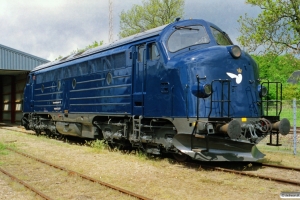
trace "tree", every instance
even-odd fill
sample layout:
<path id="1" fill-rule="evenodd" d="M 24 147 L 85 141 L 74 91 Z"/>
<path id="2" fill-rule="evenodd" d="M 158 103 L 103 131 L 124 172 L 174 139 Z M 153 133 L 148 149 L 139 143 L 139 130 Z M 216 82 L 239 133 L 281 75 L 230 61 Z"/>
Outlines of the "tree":
<path id="1" fill-rule="evenodd" d="M 104 42 L 102 41 L 96 42 L 98 41 L 94 41 L 94 43 L 93 43 L 90 45 L 89 45 L 82 49 L 73 50 L 67 57 L 73 54 L 75 54 L 83 52 L 89 49 L 97 47 L 103 45 Z M 65 58 L 63 57 L 60 55 L 59 54 L 59 58 L 58 56 L 55 60 L 59 60 Z"/>
<path id="2" fill-rule="evenodd" d="M 279 55 L 270 54 L 258 55 L 252 55 L 255 60 L 259 65 L 260 77 L 263 82 L 267 80 L 272 82 L 277 81 L 282 82 L 283 86 L 283 99 L 287 99 L 298 98 L 300 97 L 300 83 L 294 85 L 287 82 L 288 79 L 295 70 L 300 70 L 300 60 L 292 55 L 291 54 Z M 270 86 L 269 97 L 273 100 L 275 97 L 276 91 L 275 87 Z"/>
<path id="3" fill-rule="evenodd" d="M 143 0 L 141 5 L 134 5 L 131 9 L 126 12 L 123 10 L 120 15 L 120 29 L 119 36 L 123 38 L 143 31 L 163 25 L 173 22 L 178 17 L 182 17 L 184 12 L 184 0 L 151 0 L 147 1 Z"/>
<path id="4" fill-rule="evenodd" d="M 97 41 L 93 41 L 95 42 L 93 43 L 90 45 L 89 45 L 82 49 L 73 50 L 71 53 L 72 54 L 74 54 L 86 51 L 86 50 L 90 49 L 103 45 L 103 41 L 101 41 L 98 43 Z"/>
<path id="5" fill-rule="evenodd" d="M 247 0 L 245 2 L 255 6 L 259 6 L 262 10 L 262 11 L 257 18 L 249 18 L 246 13 L 244 17 L 241 16 L 238 21 L 241 24 L 240 31 L 242 35 L 237 39 L 243 47 L 244 46 L 250 52 L 259 51 L 263 53 L 273 53 L 279 55 L 283 53 L 291 53 L 295 55 L 300 53 L 300 0 Z"/>

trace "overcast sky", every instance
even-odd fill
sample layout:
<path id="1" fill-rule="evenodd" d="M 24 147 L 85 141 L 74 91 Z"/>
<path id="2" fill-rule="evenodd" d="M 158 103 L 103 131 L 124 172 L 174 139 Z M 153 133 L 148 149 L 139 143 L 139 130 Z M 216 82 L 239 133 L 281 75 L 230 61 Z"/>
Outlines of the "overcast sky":
<path id="1" fill-rule="evenodd" d="M 0 44 L 31 54 L 52 61 L 59 56 L 66 56 L 78 48 L 81 49 L 96 41 L 101 41 L 108 42 L 108 26 L 109 9 L 108 0 L 0 0 Z M 246 13 L 250 16 L 256 17 L 261 9 L 245 4 L 245 0 L 185 0 L 184 18 L 187 19 L 191 18 L 195 19 L 199 18 L 207 20 L 217 25 L 229 34 L 234 43 L 238 44 L 236 39 L 240 34 L 238 30 L 239 25 L 237 21 L 240 16 Z M 128 11 L 134 4 L 141 4 L 142 0 L 113 0 L 113 24 L 114 40 L 118 39 L 119 25 L 119 16 L 122 10 Z"/>

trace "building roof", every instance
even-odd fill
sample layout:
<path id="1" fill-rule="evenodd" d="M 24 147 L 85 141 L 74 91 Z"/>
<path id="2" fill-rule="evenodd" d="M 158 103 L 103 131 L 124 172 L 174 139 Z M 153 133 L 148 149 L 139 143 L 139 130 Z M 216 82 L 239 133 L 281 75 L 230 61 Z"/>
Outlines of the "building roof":
<path id="1" fill-rule="evenodd" d="M 292 84 L 296 84 L 300 82 L 300 70 L 295 70 L 297 71 L 294 71 L 287 81 L 287 82 Z"/>
<path id="2" fill-rule="evenodd" d="M 25 71 L 30 71 L 36 67 L 36 66 L 49 62 L 48 60 L 29 54 L 9 47 L 0 44 L 0 75 L 7 74 L 11 75 L 12 74 L 16 74 L 12 72 L 16 72 Z"/>

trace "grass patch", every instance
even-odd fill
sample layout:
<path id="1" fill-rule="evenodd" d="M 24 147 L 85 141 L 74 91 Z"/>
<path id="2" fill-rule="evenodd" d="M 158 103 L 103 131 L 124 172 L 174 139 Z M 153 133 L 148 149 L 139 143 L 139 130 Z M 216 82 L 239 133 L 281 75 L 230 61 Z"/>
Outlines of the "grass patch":
<path id="1" fill-rule="evenodd" d="M 277 151 L 271 147 L 267 146 L 259 146 L 258 148 L 265 154 L 266 154 L 265 158 L 260 162 L 264 163 L 273 164 L 287 166 L 295 167 L 299 167 L 298 164 L 299 162 L 300 164 L 300 153 L 298 150 L 297 155 L 293 155 L 293 154 L 294 153 L 289 150 L 282 151 L 284 150 Z M 278 148 L 277 146 L 276 148 Z"/>
<path id="2" fill-rule="evenodd" d="M 0 142 L 0 157 L 3 155 L 8 155 L 8 152 L 6 148 L 7 148 L 7 145 L 4 144 Z M 3 161 L 2 163 L 0 158 L 0 165 L 4 164 L 3 163 Z"/>
<path id="3" fill-rule="evenodd" d="M 260 149 L 259 150 L 263 151 L 272 152 L 280 152 L 284 153 L 293 154 L 293 148 L 294 150 L 293 146 L 290 145 L 284 146 L 285 145 L 281 146 L 271 146 L 263 144 L 260 144 L 256 146 Z M 297 148 L 297 156 L 298 154 L 299 156 L 300 152 Z"/>
<path id="4" fill-rule="evenodd" d="M 280 115 L 280 119 L 287 118 L 290 122 L 292 127 L 294 124 L 294 116 L 293 101 L 283 101 L 282 109 Z M 296 106 L 296 119 L 300 119 L 300 109 L 299 100 L 298 103 Z M 276 107 L 272 106 L 269 106 L 269 115 L 276 115 Z M 296 126 L 299 127 L 300 125 L 300 120 L 297 120 L 296 122 Z M 279 110 L 279 107 L 278 108 Z"/>
<path id="5" fill-rule="evenodd" d="M 109 146 L 104 140 L 94 140 L 92 141 L 86 141 L 85 145 L 88 146 L 89 146 L 95 150 L 98 151 L 102 152 L 106 150 L 109 150 L 110 147 Z"/>
<path id="6" fill-rule="evenodd" d="M 8 154 L 8 150 L 7 152 L 6 148 L 8 146 L 0 142 L 0 155 L 7 155 Z"/>

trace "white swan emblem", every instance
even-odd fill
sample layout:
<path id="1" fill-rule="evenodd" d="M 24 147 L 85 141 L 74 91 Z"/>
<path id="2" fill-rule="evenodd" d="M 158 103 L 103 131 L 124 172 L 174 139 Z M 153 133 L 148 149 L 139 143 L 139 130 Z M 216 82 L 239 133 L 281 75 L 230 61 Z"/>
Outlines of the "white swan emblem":
<path id="1" fill-rule="evenodd" d="M 237 69 L 238 73 L 237 75 L 229 72 L 226 73 L 229 77 L 234 79 L 235 78 L 236 79 L 236 83 L 239 84 L 242 82 L 242 76 L 241 72 L 242 74 L 242 69 L 239 68 Z"/>

